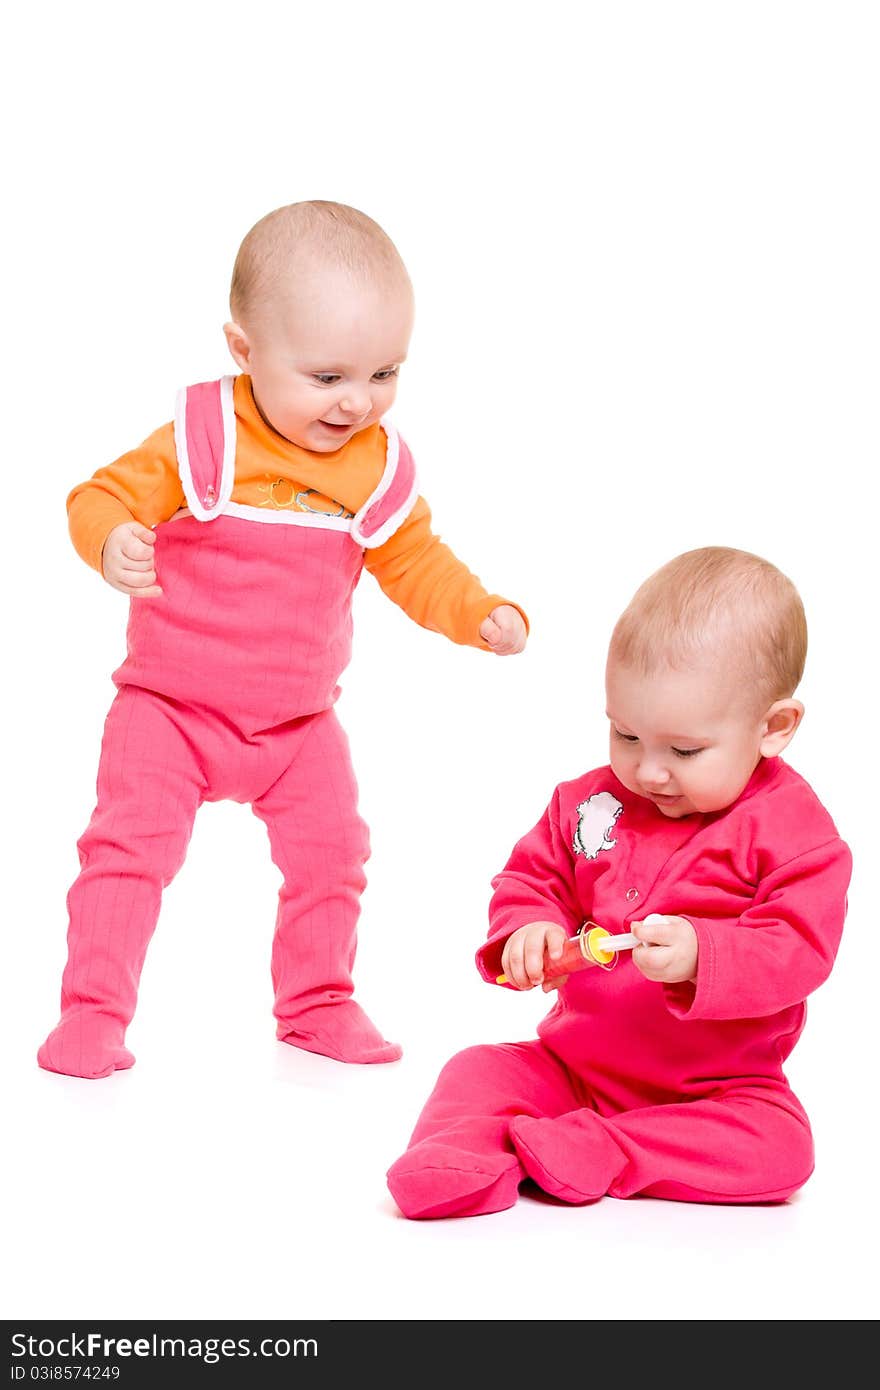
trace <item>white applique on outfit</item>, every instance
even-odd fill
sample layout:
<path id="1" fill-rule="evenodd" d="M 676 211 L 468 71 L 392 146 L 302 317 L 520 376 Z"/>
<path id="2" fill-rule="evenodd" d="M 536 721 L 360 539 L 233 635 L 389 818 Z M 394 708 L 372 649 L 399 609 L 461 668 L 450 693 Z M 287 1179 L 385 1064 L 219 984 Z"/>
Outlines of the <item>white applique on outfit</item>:
<path id="1" fill-rule="evenodd" d="M 624 808 L 621 803 L 611 792 L 603 791 L 594 794 L 577 806 L 579 821 L 573 837 L 573 849 L 590 860 L 597 858 L 600 851 L 613 849 L 617 842 L 609 837 Z"/>

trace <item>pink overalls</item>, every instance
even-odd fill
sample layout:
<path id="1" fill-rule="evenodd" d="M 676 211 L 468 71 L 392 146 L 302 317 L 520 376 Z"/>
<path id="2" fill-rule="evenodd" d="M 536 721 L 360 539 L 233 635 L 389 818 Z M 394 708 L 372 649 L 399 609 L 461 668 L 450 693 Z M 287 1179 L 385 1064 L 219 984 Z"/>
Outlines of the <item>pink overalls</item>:
<path id="1" fill-rule="evenodd" d="M 135 1061 L 123 1040 L 135 1009 L 141 968 L 159 914 L 161 894 L 183 863 L 196 812 L 202 802 L 229 799 L 249 804 L 268 829 L 272 857 L 283 875 L 271 960 L 278 1038 L 343 1061 L 376 1062 L 397 1059 L 401 1048 L 385 1040 L 351 997 L 357 921 L 369 846 L 367 828 L 357 812 L 357 791 L 346 738 L 333 711 L 340 675 L 351 657 L 351 599 L 362 570 L 364 548 L 380 546 L 400 527 L 417 498 L 413 459 L 391 425 L 383 423 L 387 439 L 386 469 L 375 491 L 356 515 L 264 510 L 232 503 L 236 448 L 231 376 L 181 391 L 174 425 L 178 464 L 188 507 L 157 528 L 156 563 L 163 596 L 131 601 L 126 660 L 113 676 L 118 691 L 105 724 L 94 814 L 78 845 L 81 871 L 69 893 L 68 958 L 62 981 L 61 1020 L 37 1054 L 44 1068 L 85 1077 L 104 1076 Z"/>

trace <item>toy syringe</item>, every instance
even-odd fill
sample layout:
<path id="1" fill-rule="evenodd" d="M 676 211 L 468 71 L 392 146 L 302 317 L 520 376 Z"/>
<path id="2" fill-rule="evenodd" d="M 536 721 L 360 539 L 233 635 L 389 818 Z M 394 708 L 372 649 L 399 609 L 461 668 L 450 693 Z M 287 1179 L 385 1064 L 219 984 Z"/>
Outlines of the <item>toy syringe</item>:
<path id="1" fill-rule="evenodd" d="M 607 969 L 613 968 L 617 961 L 617 952 L 632 949 L 642 943 L 631 933 L 612 935 L 603 928 L 591 922 L 586 922 L 576 935 L 566 942 L 561 957 L 554 960 L 545 957 L 544 979 L 548 980 L 569 974 L 594 965 Z M 494 982 L 504 985 L 511 984 L 507 976 L 501 973 Z"/>

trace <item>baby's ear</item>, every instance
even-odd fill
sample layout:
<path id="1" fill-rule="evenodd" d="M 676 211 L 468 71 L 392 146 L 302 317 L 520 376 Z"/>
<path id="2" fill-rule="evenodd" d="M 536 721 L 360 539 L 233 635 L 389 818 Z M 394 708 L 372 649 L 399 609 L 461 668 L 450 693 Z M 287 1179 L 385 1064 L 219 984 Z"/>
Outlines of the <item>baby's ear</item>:
<path id="1" fill-rule="evenodd" d="M 236 364 L 245 372 L 249 371 L 251 347 L 248 336 L 243 328 L 237 322 L 226 322 L 223 329 L 229 350 Z"/>
<path id="2" fill-rule="evenodd" d="M 779 755 L 792 739 L 804 715 L 804 706 L 799 700 L 785 699 L 773 703 L 764 718 L 764 731 L 760 747 L 761 754 L 765 757 L 774 757 Z"/>

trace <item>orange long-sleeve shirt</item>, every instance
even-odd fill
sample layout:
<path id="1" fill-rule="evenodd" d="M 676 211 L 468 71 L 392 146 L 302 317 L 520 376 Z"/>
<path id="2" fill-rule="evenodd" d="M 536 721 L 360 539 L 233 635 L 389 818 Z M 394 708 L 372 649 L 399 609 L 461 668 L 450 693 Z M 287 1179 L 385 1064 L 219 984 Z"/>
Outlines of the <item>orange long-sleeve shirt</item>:
<path id="1" fill-rule="evenodd" d="M 362 431 L 340 449 L 331 453 L 313 453 L 283 438 L 267 425 L 257 409 L 248 375 L 235 378 L 233 397 L 236 420 L 235 478 L 231 501 L 248 506 L 355 515 L 377 486 L 385 465 L 385 435 L 378 423 Z M 480 623 L 498 604 L 509 603 L 519 610 L 528 627 L 527 615 L 511 600 L 490 592 L 431 530 L 431 512 L 420 495 L 406 520 L 384 545 L 364 551 L 364 563 L 386 594 L 420 626 L 440 633 L 456 643 L 487 649 L 479 634 Z M 71 490 L 67 500 L 70 535 L 79 555 L 100 573 L 104 543 L 115 526 L 134 520 L 153 528 L 187 505 L 178 471 L 173 426 L 169 421 L 137 447 Z"/>

